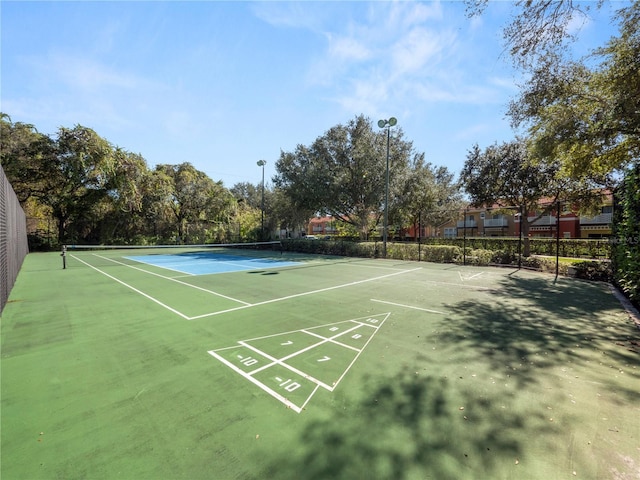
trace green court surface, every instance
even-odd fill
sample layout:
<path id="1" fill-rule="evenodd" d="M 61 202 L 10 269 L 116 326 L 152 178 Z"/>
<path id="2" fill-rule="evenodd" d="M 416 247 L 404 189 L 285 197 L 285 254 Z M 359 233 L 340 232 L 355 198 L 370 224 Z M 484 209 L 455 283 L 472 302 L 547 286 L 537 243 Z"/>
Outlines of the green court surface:
<path id="1" fill-rule="evenodd" d="M 640 332 L 607 285 L 519 270 L 381 260 L 260 253 L 269 262 L 269 267 L 192 276 L 154 264 L 136 262 L 121 251 L 68 252 L 66 270 L 58 253 L 28 254 L 1 320 L 1 479 L 66 479 L 640 479 Z"/>

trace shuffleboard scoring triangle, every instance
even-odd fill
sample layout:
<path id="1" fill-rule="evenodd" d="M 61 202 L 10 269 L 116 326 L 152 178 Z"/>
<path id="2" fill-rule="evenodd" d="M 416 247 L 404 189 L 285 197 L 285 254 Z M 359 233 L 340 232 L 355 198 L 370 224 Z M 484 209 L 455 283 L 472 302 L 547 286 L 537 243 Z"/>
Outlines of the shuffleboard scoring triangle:
<path id="1" fill-rule="evenodd" d="M 235 345 L 208 351 L 210 355 L 217 359 L 296 412 L 301 412 L 319 388 L 333 391 L 349 371 L 363 351 L 390 315 L 390 312 L 363 317 L 238 341 Z"/>

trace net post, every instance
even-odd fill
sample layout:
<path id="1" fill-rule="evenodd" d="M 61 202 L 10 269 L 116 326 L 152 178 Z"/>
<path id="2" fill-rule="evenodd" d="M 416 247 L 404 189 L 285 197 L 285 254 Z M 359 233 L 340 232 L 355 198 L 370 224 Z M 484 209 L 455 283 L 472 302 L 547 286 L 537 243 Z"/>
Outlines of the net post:
<path id="1" fill-rule="evenodd" d="M 66 245 L 62 245 L 62 250 L 60 255 L 61 255 L 63 263 L 63 269 L 66 269 L 66 257 L 67 247 Z"/>

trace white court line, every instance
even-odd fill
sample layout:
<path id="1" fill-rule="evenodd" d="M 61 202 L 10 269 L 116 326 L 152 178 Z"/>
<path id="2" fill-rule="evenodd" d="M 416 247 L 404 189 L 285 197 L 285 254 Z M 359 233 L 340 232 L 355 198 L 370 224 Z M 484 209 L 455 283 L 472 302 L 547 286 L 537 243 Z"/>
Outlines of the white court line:
<path id="1" fill-rule="evenodd" d="M 368 326 L 372 328 L 378 328 L 377 326 L 372 324 L 361 321 L 362 318 L 366 318 L 368 319 L 374 316 L 379 316 L 384 314 L 378 314 L 374 315 L 356 318 L 357 319 L 343 320 L 339 321 L 321 325 L 317 327 L 323 327 L 336 325 L 348 322 L 357 323 L 362 326 Z M 243 341 L 248 342 L 281 336 L 294 333 L 300 333 L 304 329 L 299 329 L 295 330 L 292 330 L 248 339 L 244 339 Z M 216 351 L 233 348 L 235 347 L 224 347 L 226 348 L 216 349 Z M 323 336 L 319 336 L 319 338 L 328 338 Z M 313 327 L 309 327 L 308 330 Z"/>
<path id="2" fill-rule="evenodd" d="M 246 374 L 252 376 L 257 373 L 268 368 L 278 365 L 295 373 L 317 385 L 321 386 L 330 391 L 334 390 L 330 386 L 310 375 L 288 364 L 282 363 L 282 361 L 243 341 L 237 343 L 267 358 L 272 362 L 250 372 Z"/>
<path id="3" fill-rule="evenodd" d="M 432 313 L 445 315 L 447 313 L 443 312 L 414 306 L 402 304 L 386 301 L 375 299 L 370 299 L 371 301 L 381 303 L 397 306 L 405 308 L 413 309 L 427 312 Z"/>
<path id="4" fill-rule="evenodd" d="M 338 379 L 333 386 L 335 388 L 341 381 L 355 363 L 359 357 L 361 353 L 362 353 L 373 338 L 380 328 L 388 318 L 391 313 L 387 313 L 386 316 L 379 325 L 373 326 L 376 330 L 369 338 L 365 343 L 349 365 Z"/>
<path id="5" fill-rule="evenodd" d="M 368 317 L 360 317 L 370 319 L 384 315 L 384 319 L 377 325 L 362 322 L 358 319 L 336 322 L 324 325 L 327 326 L 351 322 L 357 325 L 330 337 L 320 337 L 323 341 L 304 348 L 282 358 L 278 359 L 246 342 L 294 333 L 311 333 L 304 329 L 285 332 L 239 341 L 238 344 L 253 351 L 272 362 L 248 373 L 216 352 L 237 348 L 237 345 L 207 351 L 208 353 L 222 362 L 263 390 L 298 413 L 303 410 L 321 386 L 332 393 L 350 369 L 381 327 L 392 313 L 379 314 Z M 332 342 L 339 337 L 363 326 L 370 327 L 375 330 L 369 338 L 358 352 L 339 378 L 330 386 L 300 370 L 288 364 L 281 362 L 328 342 Z M 252 376 L 273 366 L 278 365 L 294 373 L 315 384 L 314 389 L 301 406 L 297 406 L 285 397 Z"/>
<path id="6" fill-rule="evenodd" d="M 131 256 L 129 257 L 124 257 L 141 264 L 148 265 L 154 267 L 161 268 L 172 271 L 180 273 L 186 276 L 194 276 L 196 275 L 176 268 L 173 268 L 172 265 L 179 265 L 184 264 L 184 262 L 178 263 L 168 263 L 161 266 L 157 264 L 152 263 L 140 260 Z M 107 260 L 115 261 L 116 263 L 120 263 L 110 258 L 101 256 L 97 254 L 92 254 L 94 255 Z M 133 268 L 137 268 L 132 266 L 131 266 Z M 152 273 L 151 271 L 147 273 Z M 141 270 L 146 271 L 147 270 Z"/>
<path id="7" fill-rule="evenodd" d="M 84 261 L 72 254 L 70 256 L 93 269 L 106 276 L 114 280 L 124 286 L 136 292 L 149 299 L 172 312 L 182 317 L 183 318 L 188 319 L 188 317 L 180 312 L 172 308 L 147 294 L 124 282 L 108 274 Z"/>
<path id="8" fill-rule="evenodd" d="M 330 337 L 324 337 L 321 341 L 294 352 L 286 356 L 279 359 L 268 355 L 259 349 L 248 344 L 243 341 L 238 341 L 239 344 L 252 350 L 270 359 L 274 363 L 263 366 L 247 374 L 252 375 L 258 372 L 274 365 L 277 364 L 307 378 L 317 384 L 332 392 L 337 385 L 338 381 L 331 387 L 323 382 L 308 375 L 291 365 L 285 363 L 286 361 L 303 353 L 318 347 L 326 343 L 330 343 L 334 341 L 334 339 L 357 329 L 362 325 L 357 325 Z M 359 355 L 362 350 L 357 350 Z M 307 333 L 303 329 L 302 332 Z"/>
<path id="9" fill-rule="evenodd" d="M 231 312 L 243 309 L 282 301 L 300 297 L 333 290 L 347 287 L 369 282 L 402 274 L 409 273 L 422 269 L 422 267 L 418 267 L 413 269 L 401 271 L 389 274 L 358 281 L 348 283 L 325 288 L 277 298 L 265 301 L 224 310 L 187 318 L 189 320 L 193 320 L 217 315 Z"/>
<path id="10" fill-rule="evenodd" d="M 455 283 L 447 282 L 442 282 L 431 280 L 425 280 L 425 282 L 429 283 L 433 283 L 439 285 L 446 285 L 459 287 L 475 289 L 484 290 L 492 290 L 495 288 L 493 287 L 488 287 L 476 285 L 464 284 Z"/>
<path id="11" fill-rule="evenodd" d="M 343 262 L 345 263 L 341 263 L 341 265 L 347 265 L 350 267 L 355 267 L 370 268 L 375 269 L 392 270 L 396 271 L 400 269 L 399 268 L 391 267 L 387 266 L 367 264 L 364 264 L 356 262 Z"/>
<path id="12" fill-rule="evenodd" d="M 315 389 L 313 391 L 308 397 L 301 407 L 300 406 L 300 411 L 296 412 L 300 414 L 301 410 L 304 410 L 306 406 L 313 396 L 314 396 L 320 385 L 316 385 Z"/>
<path id="13" fill-rule="evenodd" d="M 466 281 L 471 280 L 476 277 L 481 275 L 485 272 L 480 272 L 466 278 L 463 277 L 461 272 L 459 270 L 458 272 L 459 276 L 462 282 Z"/>
<path id="14" fill-rule="evenodd" d="M 244 377 L 269 394 L 277 399 L 298 413 L 301 413 L 303 407 L 298 407 L 286 398 L 250 375 L 246 373 L 238 367 L 225 359 L 212 350 L 207 352 Z M 316 388 L 311 395 L 317 390 L 317 385 Z"/>
<path id="15" fill-rule="evenodd" d="M 307 351 L 317 347 L 322 344 L 327 343 L 332 341 L 336 338 L 343 335 L 360 328 L 360 324 L 350 328 L 335 335 L 330 337 L 326 337 L 321 341 L 315 344 L 306 347 L 291 354 L 279 359 L 279 362 L 287 360 Z M 303 329 L 302 332 L 307 333 Z"/>
<path id="16" fill-rule="evenodd" d="M 335 344 L 344 348 L 347 348 L 356 351 L 361 350 L 357 348 L 343 343 L 335 340 L 329 340 L 331 344 L 332 343 Z M 316 337 L 319 338 L 327 338 L 325 337 L 303 329 L 302 332 Z"/>
<path id="17" fill-rule="evenodd" d="M 117 264 L 131 268 L 151 275 L 157 276 L 163 279 L 171 281 L 217 296 L 248 306 L 252 305 L 250 303 L 209 290 L 174 278 L 165 276 L 157 273 L 148 271 L 144 269 L 131 265 L 126 264 L 122 262 L 106 257 L 96 254 L 92 254 L 98 257 L 112 262 Z M 157 265 L 148 264 L 156 267 Z M 145 264 L 145 262 L 139 262 Z"/>

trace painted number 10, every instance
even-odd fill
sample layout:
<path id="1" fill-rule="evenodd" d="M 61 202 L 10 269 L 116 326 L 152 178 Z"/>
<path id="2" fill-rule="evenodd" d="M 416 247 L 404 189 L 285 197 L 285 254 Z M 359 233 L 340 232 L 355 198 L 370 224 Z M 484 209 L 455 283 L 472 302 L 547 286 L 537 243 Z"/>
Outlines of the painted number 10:
<path id="1" fill-rule="evenodd" d="M 293 392 L 294 391 L 301 386 L 299 383 L 295 382 L 292 381 L 292 379 L 288 379 L 278 385 L 282 387 L 289 392 Z"/>
<path id="2" fill-rule="evenodd" d="M 247 357 L 242 359 L 239 362 L 246 366 L 250 366 L 254 365 L 259 362 L 258 361 L 257 359 L 251 357 Z"/>

